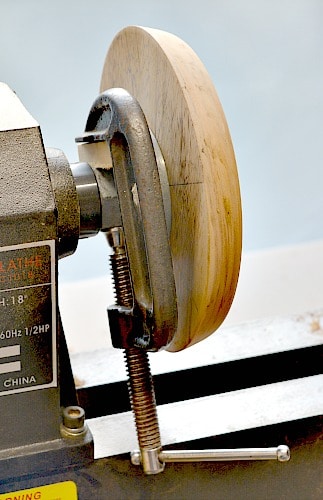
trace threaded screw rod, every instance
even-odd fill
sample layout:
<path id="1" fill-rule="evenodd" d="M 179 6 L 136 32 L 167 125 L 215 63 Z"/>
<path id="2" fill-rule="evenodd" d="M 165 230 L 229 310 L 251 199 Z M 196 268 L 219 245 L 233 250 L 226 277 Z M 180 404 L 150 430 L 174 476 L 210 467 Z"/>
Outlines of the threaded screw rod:
<path id="1" fill-rule="evenodd" d="M 110 257 L 110 263 L 113 277 L 115 292 L 115 297 L 117 305 L 128 307 L 132 307 L 133 303 L 133 294 L 128 260 L 126 251 L 123 231 L 121 227 L 113 227 L 107 234 L 107 239 L 109 244 L 113 250 L 113 254 Z"/>
<path id="2" fill-rule="evenodd" d="M 143 469 L 146 474 L 156 474 L 164 470 L 164 464 L 160 462 L 159 457 L 161 450 L 161 443 L 153 381 L 147 352 L 137 347 L 133 347 L 125 350 L 125 359 L 129 378 L 128 382 L 128 386 L 131 404 L 134 415 L 142 465 Z M 107 234 L 108 241 L 114 252 L 111 256 L 110 261 L 114 280 L 116 301 L 119 306 L 132 307 L 133 303 L 133 296 L 130 272 L 123 231 L 122 227 L 116 227 L 111 229 Z"/>

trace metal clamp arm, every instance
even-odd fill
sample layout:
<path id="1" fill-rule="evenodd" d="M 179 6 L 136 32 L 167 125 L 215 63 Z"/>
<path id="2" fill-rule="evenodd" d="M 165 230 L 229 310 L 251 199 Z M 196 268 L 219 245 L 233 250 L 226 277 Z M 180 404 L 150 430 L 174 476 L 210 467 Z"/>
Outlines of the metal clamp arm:
<path id="1" fill-rule="evenodd" d="M 94 142 L 107 141 L 112 156 L 114 182 L 117 190 L 130 270 L 134 301 L 131 310 L 117 306 L 109 310 L 110 328 L 114 339 L 120 339 L 118 347 L 140 346 L 153 351 L 165 347 L 172 339 L 177 327 L 177 313 L 175 284 L 161 189 L 155 155 L 146 119 L 137 101 L 123 89 L 112 89 L 101 94 L 93 104 L 86 126 L 85 134 L 77 142 Z"/>

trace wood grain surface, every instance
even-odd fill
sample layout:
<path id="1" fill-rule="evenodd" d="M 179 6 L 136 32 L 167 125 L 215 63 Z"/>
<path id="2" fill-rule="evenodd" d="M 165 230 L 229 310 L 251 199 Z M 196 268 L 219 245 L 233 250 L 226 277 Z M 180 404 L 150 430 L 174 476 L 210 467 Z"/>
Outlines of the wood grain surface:
<path id="1" fill-rule="evenodd" d="M 123 87 L 138 100 L 145 114 L 149 126 L 157 140 L 165 160 L 171 195 L 172 224 L 170 241 L 178 302 L 179 323 L 177 332 L 167 350 L 178 351 L 205 338 L 216 330 L 225 318 L 233 300 L 238 278 L 240 264 L 242 231 L 240 193 L 235 157 L 225 117 L 212 82 L 205 68 L 193 50 L 179 38 L 163 31 L 133 26 L 126 28 L 117 34 L 110 47 L 105 61 L 101 83 L 101 91 L 116 87 Z"/>

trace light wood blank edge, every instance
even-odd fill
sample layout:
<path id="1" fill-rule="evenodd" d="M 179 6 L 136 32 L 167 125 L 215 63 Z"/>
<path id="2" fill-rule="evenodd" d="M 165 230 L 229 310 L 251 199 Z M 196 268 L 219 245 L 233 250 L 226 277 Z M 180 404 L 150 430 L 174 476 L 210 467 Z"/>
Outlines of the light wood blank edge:
<path id="1" fill-rule="evenodd" d="M 165 160 L 170 185 L 172 208 L 172 227 L 170 240 L 178 303 L 179 324 L 177 332 L 167 350 L 178 351 L 207 337 L 219 327 L 228 313 L 235 293 L 240 265 L 242 232 L 240 190 L 234 153 L 229 132 L 223 111 L 212 82 L 201 61 L 187 44 L 172 34 L 157 30 L 133 26 L 124 29 L 114 38 L 107 55 L 102 74 L 101 91 L 114 87 L 123 87 L 138 100 L 145 114 L 149 126 L 156 137 Z"/>

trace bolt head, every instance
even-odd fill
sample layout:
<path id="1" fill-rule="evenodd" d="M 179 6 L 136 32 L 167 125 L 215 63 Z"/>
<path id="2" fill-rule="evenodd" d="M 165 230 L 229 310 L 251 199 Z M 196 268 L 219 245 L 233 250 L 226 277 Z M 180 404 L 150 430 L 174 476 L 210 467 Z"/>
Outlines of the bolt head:
<path id="1" fill-rule="evenodd" d="M 68 406 L 63 409 L 63 424 L 65 428 L 73 430 L 80 430 L 80 431 L 84 429 L 85 419 L 85 414 L 84 409 L 78 406 Z"/>

